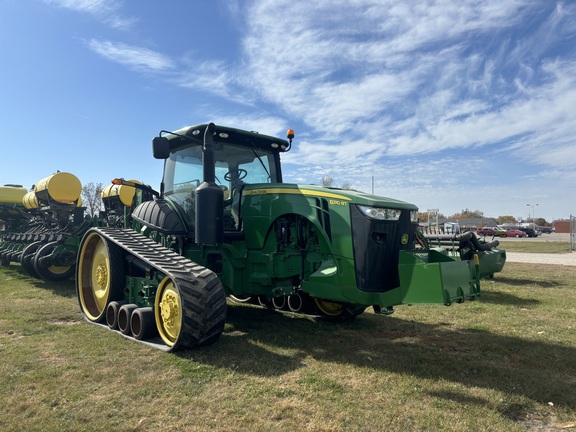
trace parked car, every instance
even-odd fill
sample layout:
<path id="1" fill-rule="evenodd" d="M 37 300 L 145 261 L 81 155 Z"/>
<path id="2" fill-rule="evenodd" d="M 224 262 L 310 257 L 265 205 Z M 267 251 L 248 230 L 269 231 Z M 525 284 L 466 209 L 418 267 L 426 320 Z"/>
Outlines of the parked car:
<path id="1" fill-rule="evenodd" d="M 518 238 L 523 237 L 527 237 L 527 233 L 518 229 L 510 229 L 506 231 L 506 236 L 509 237 L 514 237 Z"/>
<path id="2" fill-rule="evenodd" d="M 526 228 L 522 227 L 518 229 L 526 233 L 527 237 L 537 237 L 539 233 L 535 230 L 532 228 Z"/>
<path id="3" fill-rule="evenodd" d="M 545 233 L 550 234 L 555 230 L 551 227 L 538 227 L 537 230 L 542 233 Z"/>
<path id="4" fill-rule="evenodd" d="M 477 230 L 476 232 L 478 235 L 485 236 L 502 237 L 506 237 L 507 235 L 506 230 L 503 230 L 496 227 L 485 227 Z"/>

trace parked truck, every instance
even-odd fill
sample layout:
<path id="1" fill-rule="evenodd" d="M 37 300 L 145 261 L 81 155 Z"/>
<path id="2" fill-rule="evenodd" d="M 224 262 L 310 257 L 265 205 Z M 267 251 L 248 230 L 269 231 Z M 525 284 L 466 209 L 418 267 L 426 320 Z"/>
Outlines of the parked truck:
<path id="1" fill-rule="evenodd" d="M 131 186 L 154 195 L 154 199 L 143 202 L 126 218 L 122 227 L 95 227 L 88 230 L 81 241 L 76 268 L 76 286 L 79 305 L 85 319 L 166 351 L 193 348 L 215 342 L 224 330 L 228 297 L 238 301 L 250 301 L 271 308 L 337 319 L 353 318 L 369 307 L 380 313 L 392 313 L 394 305 L 422 303 L 451 304 L 480 296 L 478 253 L 474 252 L 469 260 L 455 259 L 439 251 L 425 248 L 418 244 L 418 207 L 405 202 L 355 191 L 283 182 L 280 156 L 291 149 L 294 133 L 290 129 L 285 139 L 209 123 L 193 126 L 172 132 L 162 131 L 153 141 L 153 156 L 164 161 L 164 174 L 158 192 L 130 181 L 115 179 L 114 184 Z"/>

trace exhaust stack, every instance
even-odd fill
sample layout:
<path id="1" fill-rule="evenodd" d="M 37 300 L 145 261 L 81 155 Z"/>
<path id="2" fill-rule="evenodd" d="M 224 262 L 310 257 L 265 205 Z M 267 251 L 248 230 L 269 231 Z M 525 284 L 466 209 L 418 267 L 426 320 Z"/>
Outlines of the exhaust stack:
<path id="1" fill-rule="evenodd" d="M 195 195 L 195 242 L 198 244 L 215 244 L 223 242 L 223 191 L 215 182 L 215 152 L 213 138 L 216 127 L 214 123 L 211 123 L 205 128 L 203 150 L 203 183 L 196 188 Z"/>

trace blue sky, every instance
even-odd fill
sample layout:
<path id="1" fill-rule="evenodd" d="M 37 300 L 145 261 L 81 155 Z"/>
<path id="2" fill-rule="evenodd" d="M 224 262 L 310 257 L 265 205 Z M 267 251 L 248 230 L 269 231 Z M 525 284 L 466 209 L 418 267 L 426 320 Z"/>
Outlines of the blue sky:
<path id="1" fill-rule="evenodd" d="M 0 105 L 1 147 L 0 184 L 17 183 L 27 187 L 58 170 L 75 173 L 82 182 L 108 183 L 114 177 L 137 179 L 158 189 L 163 163 L 152 158 L 151 141 L 160 129 L 172 130 L 206 121 L 283 137 L 288 127 L 297 131 L 293 150 L 283 156 L 285 182 L 319 184 L 322 176 L 332 176 L 336 185 L 350 183 L 353 188 L 415 203 L 421 210 L 438 209 L 447 216 L 465 209 L 482 211 L 488 216 L 544 217 L 549 221 L 576 213 L 576 3 L 572 1 L 530 0 L 427 1 L 401 2 L 394 0 L 227 0 L 163 1 L 77 0 L 0 0 Z"/>

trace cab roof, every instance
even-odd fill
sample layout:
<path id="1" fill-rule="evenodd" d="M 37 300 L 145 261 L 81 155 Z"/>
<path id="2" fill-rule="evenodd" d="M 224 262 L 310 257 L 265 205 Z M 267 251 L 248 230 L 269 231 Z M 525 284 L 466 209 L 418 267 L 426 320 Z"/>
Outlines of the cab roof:
<path id="1" fill-rule="evenodd" d="M 288 141 L 277 137 L 260 134 L 254 131 L 249 131 L 218 125 L 217 124 L 213 140 L 215 144 L 231 143 L 250 147 L 254 147 L 265 150 L 283 152 L 288 150 L 290 146 Z M 169 139 L 171 149 L 179 147 L 193 141 L 199 145 L 203 145 L 204 134 L 208 124 L 199 124 L 201 125 L 190 126 L 177 130 L 172 133 L 167 133 L 165 137 Z"/>

